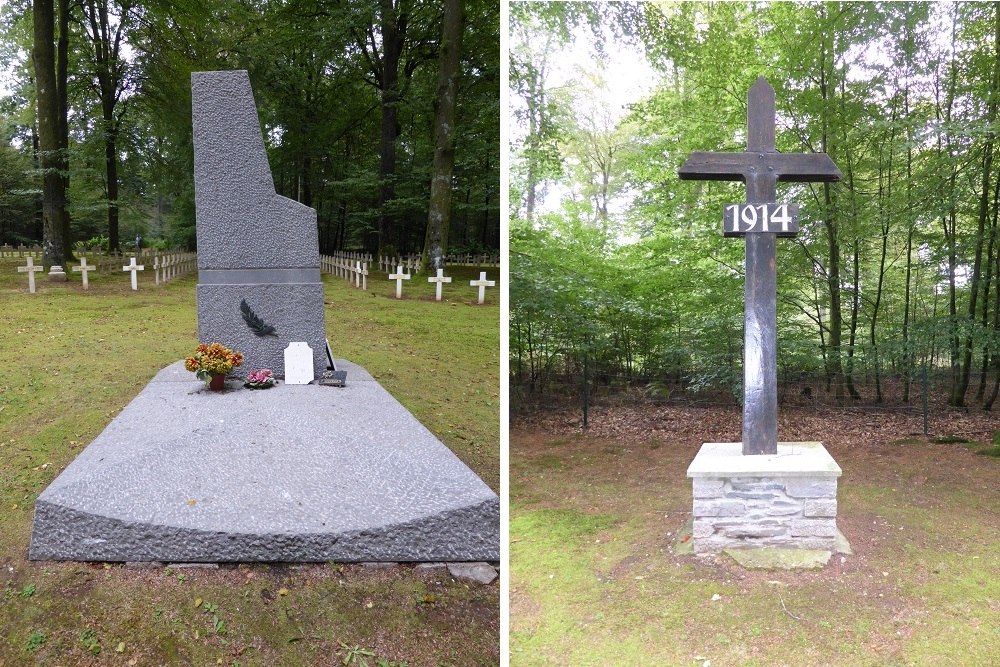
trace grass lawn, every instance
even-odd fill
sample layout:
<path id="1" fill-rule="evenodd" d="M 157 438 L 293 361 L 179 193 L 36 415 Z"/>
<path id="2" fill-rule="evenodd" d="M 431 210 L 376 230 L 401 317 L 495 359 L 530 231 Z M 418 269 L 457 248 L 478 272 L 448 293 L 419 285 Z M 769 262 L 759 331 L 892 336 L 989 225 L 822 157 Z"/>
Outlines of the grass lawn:
<path id="1" fill-rule="evenodd" d="M 26 561 L 34 499 L 148 382 L 158 370 L 190 353 L 196 343 L 195 274 L 155 288 L 150 270 L 140 274 L 140 291 L 128 289 L 128 274 L 90 276 L 90 291 L 84 293 L 77 273 L 68 284 L 54 285 L 41 278 L 37 295 L 27 295 L 27 278 L 14 270 L 25 261 L 0 258 L 0 363 L 5 370 L 0 384 L 0 665 L 314 665 L 457 666 L 499 665 L 499 583 L 483 586 L 455 582 L 445 571 L 420 572 L 407 565 L 378 570 L 355 565 L 238 565 L 216 569 L 128 569 L 118 565 Z M 486 305 L 475 306 L 476 292 L 467 282 L 479 275 L 476 267 L 456 267 L 444 292 L 447 303 L 433 302 L 433 286 L 418 276 L 404 286 L 404 300 L 394 300 L 394 286 L 378 271 L 369 276 L 369 292 L 358 291 L 342 280 L 325 275 L 327 328 L 334 354 L 362 365 L 496 491 L 499 487 L 499 290 L 488 290 Z"/>
<path id="2" fill-rule="evenodd" d="M 933 422 L 937 434 L 960 434 L 980 442 L 968 445 L 937 443 L 912 434 L 921 432 L 920 415 L 791 409 L 780 412 L 781 440 L 823 440 L 844 471 L 840 480 L 838 524 L 856 551 L 818 571 L 745 570 L 727 558 L 675 554 L 674 537 L 690 518 L 691 484 L 684 474 L 702 441 L 739 441 L 739 408 L 619 407 L 593 410 L 588 434 L 578 432 L 579 413 L 546 412 L 511 425 L 510 448 L 511 665 L 653 665 L 736 666 L 1000 665 L 1000 459 L 980 454 L 1000 419 L 980 412 L 939 414 Z"/>

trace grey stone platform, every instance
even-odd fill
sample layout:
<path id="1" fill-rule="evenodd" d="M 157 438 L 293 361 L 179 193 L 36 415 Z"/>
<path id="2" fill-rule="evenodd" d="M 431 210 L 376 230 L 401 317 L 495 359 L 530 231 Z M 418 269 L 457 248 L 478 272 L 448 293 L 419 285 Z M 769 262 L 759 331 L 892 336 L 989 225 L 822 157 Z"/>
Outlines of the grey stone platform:
<path id="1" fill-rule="evenodd" d="M 359 366 L 338 359 L 336 368 L 349 371 L 346 388 L 282 384 L 267 390 L 244 390 L 238 380 L 228 380 L 226 392 L 211 392 L 178 362 L 164 369 L 37 499 L 29 555 L 34 560 L 218 562 L 222 561 L 499 561 L 499 500 L 496 494 Z"/>
<path id="2" fill-rule="evenodd" d="M 767 548 L 824 550 L 831 553 L 838 548 L 838 531 L 836 523 L 838 479 L 843 471 L 820 442 L 777 442 L 777 453 L 772 455 L 742 455 L 742 442 L 730 443 L 704 443 L 686 472 L 693 485 L 693 546 L 695 553 L 708 553 L 736 549 L 760 549 Z"/>

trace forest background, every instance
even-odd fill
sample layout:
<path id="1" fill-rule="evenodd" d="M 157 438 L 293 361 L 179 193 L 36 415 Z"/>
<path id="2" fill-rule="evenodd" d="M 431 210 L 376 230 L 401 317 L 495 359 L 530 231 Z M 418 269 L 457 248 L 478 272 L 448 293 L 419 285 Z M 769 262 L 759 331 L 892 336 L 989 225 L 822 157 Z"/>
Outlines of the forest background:
<path id="1" fill-rule="evenodd" d="M 743 242 L 721 236 L 723 205 L 746 200 L 742 183 L 678 181 L 677 169 L 692 151 L 745 151 L 746 92 L 760 74 L 776 88 L 778 121 L 777 148 L 783 152 L 827 152 L 844 173 L 835 184 L 779 184 L 777 201 L 801 204 L 801 232 L 778 243 L 779 384 L 784 398 L 876 403 L 918 401 L 927 378 L 949 405 L 993 408 L 1000 388 L 1000 259 L 1000 171 L 996 131 L 1000 84 L 1000 3 L 528 3 L 514 2 L 510 14 L 510 93 L 517 126 L 512 134 L 510 344 L 512 408 L 535 404 L 544 395 L 633 387 L 658 400 L 679 395 L 739 401 L 742 396 Z M 621 114 L 607 92 L 608 82 L 626 74 L 600 68 L 605 49 L 629 42 L 640 46 L 660 77 L 650 94 Z M 553 61 L 575 38 L 591 41 L 593 56 L 568 84 L 553 85 Z"/>
<path id="2" fill-rule="evenodd" d="M 453 252 L 490 252 L 500 248 L 499 167 L 500 9 L 494 0 L 344 2 L 247 0 L 11 0 L 0 2 L 0 244 L 45 243 L 45 264 L 64 263 L 78 250 L 134 248 L 137 234 L 152 247 L 195 248 L 190 73 L 198 70 L 247 69 L 253 86 L 277 192 L 317 209 L 321 251 L 358 250 L 388 254 L 425 252 L 433 241 Z M 431 239 L 429 220 L 441 228 L 444 234 Z"/>

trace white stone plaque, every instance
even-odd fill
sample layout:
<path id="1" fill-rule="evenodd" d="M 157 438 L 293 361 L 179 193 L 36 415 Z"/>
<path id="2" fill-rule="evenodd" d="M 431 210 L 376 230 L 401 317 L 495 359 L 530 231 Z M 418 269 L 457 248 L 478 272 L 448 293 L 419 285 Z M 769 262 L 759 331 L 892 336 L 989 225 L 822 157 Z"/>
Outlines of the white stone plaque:
<path id="1" fill-rule="evenodd" d="M 284 351 L 285 384 L 294 385 L 308 384 L 315 379 L 312 348 L 305 342 L 291 342 Z"/>

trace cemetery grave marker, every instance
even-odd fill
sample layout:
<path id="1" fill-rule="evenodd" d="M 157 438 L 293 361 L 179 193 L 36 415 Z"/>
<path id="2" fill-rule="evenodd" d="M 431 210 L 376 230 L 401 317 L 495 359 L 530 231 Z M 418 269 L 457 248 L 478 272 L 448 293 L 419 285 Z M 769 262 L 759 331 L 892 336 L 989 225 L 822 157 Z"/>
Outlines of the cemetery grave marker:
<path id="1" fill-rule="evenodd" d="M 746 235 L 746 272 L 745 293 L 743 454 L 776 454 L 777 436 L 776 285 L 776 232 L 762 224 L 758 227 L 747 222 L 748 230 L 732 225 L 727 228 L 729 235 Z M 776 198 L 776 181 L 827 182 L 839 180 L 841 173 L 826 154 L 781 154 L 775 150 L 775 96 L 773 88 L 761 76 L 750 89 L 748 96 L 747 151 L 740 153 L 694 152 L 679 170 L 680 179 L 709 180 L 740 180 L 746 183 L 747 205 L 728 205 L 726 217 L 748 221 L 758 210 L 757 206 L 773 204 Z M 791 214 L 787 212 L 788 222 L 782 227 L 782 235 L 792 235 Z"/>
<path id="2" fill-rule="evenodd" d="M 403 274 L 403 266 L 398 264 L 396 274 L 389 274 L 388 279 L 396 281 L 396 298 L 401 300 L 402 288 L 402 280 L 411 280 L 411 274 Z"/>
<path id="3" fill-rule="evenodd" d="M 67 282 L 67 276 L 62 266 L 60 265 L 53 265 L 50 269 L 48 276 L 48 280 L 51 282 Z"/>
<path id="4" fill-rule="evenodd" d="M 243 391 L 206 392 L 181 360 L 163 369 L 88 447 L 36 498 L 29 558 L 94 561 L 238 562 L 386 562 L 495 561 L 500 559 L 500 505 L 498 496 L 362 368 L 340 359 L 337 366 L 357 379 L 336 394 L 315 385 L 293 386 L 322 375 L 326 366 L 326 337 L 315 211 L 275 194 L 246 71 L 192 73 L 199 278 L 197 291 L 199 340 L 220 343 L 245 354 L 245 371 L 268 368 L 287 380 L 264 392 Z M 167 260 L 179 267 L 179 255 Z"/>
<path id="5" fill-rule="evenodd" d="M 443 276 L 444 268 L 438 268 L 436 272 L 436 277 L 428 277 L 427 282 L 436 283 L 436 300 L 441 302 L 442 296 L 442 283 L 452 283 L 452 278 Z"/>
<path id="6" fill-rule="evenodd" d="M 131 290 L 138 290 L 137 281 L 137 271 L 141 271 L 144 270 L 144 265 L 136 265 L 136 259 L 134 256 L 130 258 L 130 263 L 122 268 L 123 272 L 131 272 Z"/>
<path id="7" fill-rule="evenodd" d="M 842 174 L 826 154 L 783 154 L 776 152 L 775 90 L 760 76 L 748 91 L 747 150 L 741 153 L 694 152 L 678 171 L 681 179 L 743 181 L 746 185 L 747 203 L 725 205 L 723 213 L 723 233 L 727 236 L 745 236 L 746 250 L 743 435 L 742 443 L 704 443 L 688 469 L 687 476 L 693 479 L 692 537 L 695 552 L 716 552 L 728 549 L 804 549 L 825 552 L 825 557 L 842 548 L 836 523 L 837 479 L 842 471 L 820 442 L 777 443 L 777 399 L 776 236 L 794 236 L 798 229 L 798 210 L 794 205 L 775 202 L 777 181 L 830 182 L 838 180 Z"/>
<path id="8" fill-rule="evenodd" d="M 314 353 L 306 342 L 290 342 L 288 346 L 284 351 L 285 383 L 291 385 L 303 385 L 311 383 L 315 378 L 312 361 Z"/>
<path id="9" fill-rule="evenodd" d="M 244 353 L 247 362 L 233 372 L 241 377 L 255 368 L 270 368 L 279 379 L 284 376 L 284 348 L 292 341 L 306 341 L 314 353 L 314 376 L 320 376 L 326 367 L 323 355 L 326 333 L 315 209 L 276 194 L 248 74 L 244 71 L 192 72 L 198 284 L 197 288 L 198 338 L 203 342 L 216 341 Z M 247 325 L 240 307 L 244 300 L 260 320 L 273 328 L 277 336 L 265 335 Z"/>
<path id="10" fill-rule="evenodd" d="M 480 272 L 480 279 L 470 281 L 470 286 L 477 287 L 479 288 L 478 297 L 478 304 L 484 304 L 485 291 L 486 287 L 492 287 L 496 285 L 495 281 L 487 280 L 486 277 L 486 272 Z"/>
<path id="11" fill-rule="evenodd" d="M 82 285 L 84 290 L 89 290 L 88 276 L 88 272 L 95 269 L 95 267 L 87 265 L 86 257 L 81 256 L 81 264 L 78 266 L 71 267 L 74 272 L 82 272 Z"/>
<path id="12" fill-rule="evenodd" d="M 35 273 L 44 271 L 44 266 L 34 266 L 33 262 L 33 258 L 30 254 L 27 258 L 27 266 L 17 267 L 17 271 L 22 273 L 27 272 L 28 274 L 29 288 L 29 293 L 36 294 Z"/>

